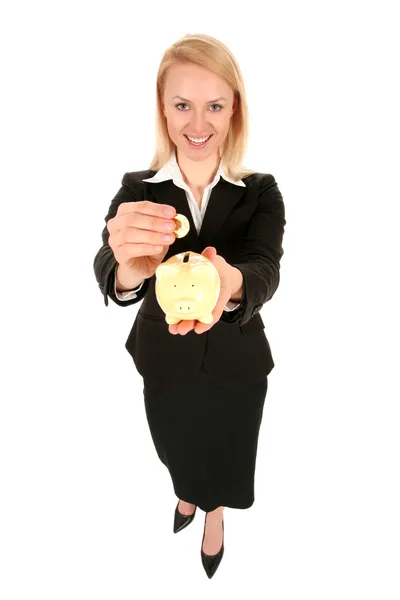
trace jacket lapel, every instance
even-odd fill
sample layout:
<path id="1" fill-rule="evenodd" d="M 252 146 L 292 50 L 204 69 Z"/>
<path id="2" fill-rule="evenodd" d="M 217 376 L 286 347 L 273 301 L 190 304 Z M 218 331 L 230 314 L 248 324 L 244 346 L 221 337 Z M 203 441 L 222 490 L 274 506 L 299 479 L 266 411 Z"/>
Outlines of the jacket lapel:
<path id="1" fill-rule="evenodd" d="M 216 236 L 235 207 L 243 198 L 246 191 L 245 187 L 238 186 L 230 183 L 221 178 L 211 191 L 211 193 L 201 227 L 199 235 L 197 232 L 187 200 L 185 191 L 174 184 L 172 180 L 152 184 L 148 182 L 144 182 L 149 192 L 151 192 L 155 202 L 162 204 L 168 204 L 174 206 L 177 212 L 186 216 L 190 225 L 190 232 L 183 238 L 178 238 L 174 245 L 179 244 L 179 248 L 183 244 L 184 248 L 180 249 L 176 248 L 176 253 L 189 249 L 201 252 L 205 247 L 213 245 Z M 144 197 L 149 197 L 148 193 Z"/>

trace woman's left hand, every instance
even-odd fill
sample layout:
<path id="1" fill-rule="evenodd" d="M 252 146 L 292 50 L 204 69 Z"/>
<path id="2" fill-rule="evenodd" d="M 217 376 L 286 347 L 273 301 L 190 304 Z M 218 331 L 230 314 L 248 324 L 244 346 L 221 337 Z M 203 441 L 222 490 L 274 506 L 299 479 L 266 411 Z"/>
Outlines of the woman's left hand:
<path id="1" fill-rule="evenodd" d="M 183 320 L 178 323 L 169 326 L 169 332 L 173 334 L 179 334 L 184 335 L 193 329 L 196 333 L 200 334 L 210 329 L 221 317 L 224 307 L 231 297 L 232 293 L 229 274 L 230 270 L 230 266 L 222 256 L 217 254 L 215 247 L 208 246 L 203 250 L 202 254 L 211 261 L 217 270 L 220 278 L 220 294 L 217 302 L 212 312 L 213 322 L 208 325 L 197 320 Z"/>

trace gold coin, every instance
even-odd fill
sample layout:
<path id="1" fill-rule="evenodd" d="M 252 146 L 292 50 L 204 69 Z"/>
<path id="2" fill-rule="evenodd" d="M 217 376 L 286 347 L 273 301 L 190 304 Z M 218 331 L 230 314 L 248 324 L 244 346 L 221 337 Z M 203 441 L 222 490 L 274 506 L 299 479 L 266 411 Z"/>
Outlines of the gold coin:
<path id="1" fill-rule="evenodd" d="M 177 238 L 181 238 L 185 236 L 189 232 L 190 228 L 190 225 L 188 220 L 186 216 L 182 214 L 178 214 L 174 217 L 173 221 L 174 220 L 176 224 L 176 228 L 173 232 Z"/>

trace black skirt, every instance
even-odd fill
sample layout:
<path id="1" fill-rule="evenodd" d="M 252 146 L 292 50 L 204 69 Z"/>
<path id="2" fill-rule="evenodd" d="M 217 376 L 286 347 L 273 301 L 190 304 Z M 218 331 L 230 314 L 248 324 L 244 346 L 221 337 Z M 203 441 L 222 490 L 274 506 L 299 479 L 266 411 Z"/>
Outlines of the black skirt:
<path id="1" fill-rule="evenodd" d="M 159 458 L 169 471 L 177 498 L 196 505 L 206 513 L 220 506 L 245 509 L 254 504 L 254 484 L 258 438 L 268 384 L 268 376 L 254 383 L 235 387 L 224 386 L 210 378 L 203 366 L 196 380 L 166 389 L 157 386 L 157 381 L 144 379 L 144 395 L 146 414 L 152 438 Z"/>

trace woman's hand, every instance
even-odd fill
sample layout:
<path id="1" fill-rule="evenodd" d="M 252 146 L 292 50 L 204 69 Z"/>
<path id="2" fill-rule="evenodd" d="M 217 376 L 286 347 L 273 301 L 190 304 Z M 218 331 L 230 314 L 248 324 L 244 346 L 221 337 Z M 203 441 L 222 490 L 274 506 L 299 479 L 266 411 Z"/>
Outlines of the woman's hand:
<path id="1" fill-rule="evenodd" d="M 176 209 L 171 206 L 157 203 L 147 200 L 121 203 L 118 207 L 116 216 L 110 219 L 107 223 L 109 234 L 108 244 L 112 248 L 115 258 L 127 274 L 125 283 L 129 286 L 128 279 L 138 279 L 141 275 L 143 279 L 152 277 L 168 252 L 170 245 L 174 243 L 176 238 L 175 234 L 176 224 L 173 220 L 176 214 Z M 165 207 L 169 209 L 169 216 L 164 213 Z M 168 231 L 164 229 L 164 225 L 168 227 Z"/>
<path id="2" fill-rule="evenodd" d="M 178 323 L 169 326 L 169 332 L 173 334 L 179 334 L 184 335 L 193 329 L 196 333 L 200 334 L 210 329 L 221 317 L 224 307 L 231 297 L 232 293 L 229 274 L 231 267 L 222 256 L 218 255 L 215 247 L 209 246 L 203 250 L 202 255 L 209 259 L 213 264 L 217 270 L 220 278 L 220 294 L 217 302 L 212 312 L 213 322 L 209 324 L 202 323 L 197 320 L 183 320 Z"/>

